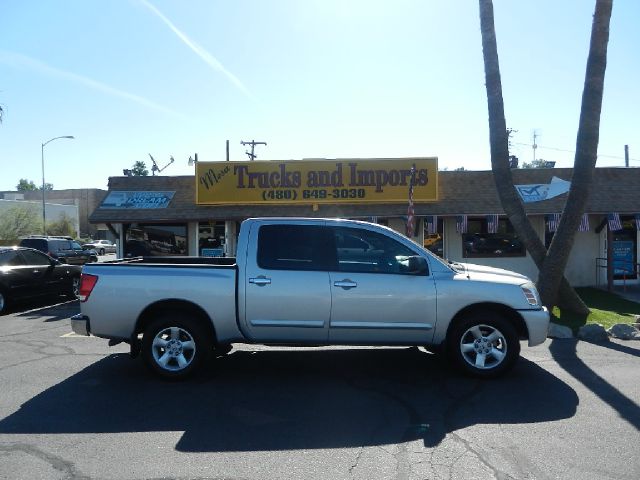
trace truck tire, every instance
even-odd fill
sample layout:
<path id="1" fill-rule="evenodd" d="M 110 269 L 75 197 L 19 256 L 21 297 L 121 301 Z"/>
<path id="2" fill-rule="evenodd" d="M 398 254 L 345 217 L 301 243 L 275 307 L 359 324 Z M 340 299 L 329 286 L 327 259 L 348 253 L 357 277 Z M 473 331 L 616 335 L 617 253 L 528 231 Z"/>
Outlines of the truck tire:
<path id="1" fill-rule="evenodd" d="M 7 296 L 4 291 L 0 289 L 0 315 L 4 313 L 6 311 L 9 301 Z"/>
<path id="2" fill-rule="evenodd" d="M 155 373 L 170 379 L 183 379 L 194 373 L 197 369 L 207 358 L 211 349 L 211 343 L 205 330 L 198 320 L 183 313 L 177 312 L 170 312 L 160 316 L 144 330 L 142 342 L 142 355 L 146 365 Z"/>
<path id="3" fill-rule="evenodd" d="M 479 311 L 467 315 L 452 325 L 447 336 L 447 351 L 455 366 L 467 374 L 483 378 L 495 378 L 505 373 L 515 365 L 520 353 L 520 344 L 516 329 L 511 323 L 497 312 L 489 311 Z"/>

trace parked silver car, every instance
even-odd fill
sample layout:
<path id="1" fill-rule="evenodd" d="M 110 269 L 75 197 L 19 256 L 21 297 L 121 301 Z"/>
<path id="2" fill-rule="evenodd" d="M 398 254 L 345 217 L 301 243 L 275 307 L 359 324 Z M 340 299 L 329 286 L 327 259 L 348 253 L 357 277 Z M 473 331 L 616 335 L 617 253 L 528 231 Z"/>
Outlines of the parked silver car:
<path id="1" fill-rule="evenodd" d="M 92 249 L 96 251 L 100 255 L 104 255 L 107 253 L 116 253 L 117 246 L 108 240 L 94 240 L 94 241 L 87 243 L 83 245 L 83 249 Z"/>

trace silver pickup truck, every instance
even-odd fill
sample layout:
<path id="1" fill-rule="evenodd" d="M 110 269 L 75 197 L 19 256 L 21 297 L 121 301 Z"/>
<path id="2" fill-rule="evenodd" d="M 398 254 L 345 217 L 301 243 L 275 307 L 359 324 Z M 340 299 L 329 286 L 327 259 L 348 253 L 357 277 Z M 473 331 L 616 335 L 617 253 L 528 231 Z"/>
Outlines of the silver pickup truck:
<path id="1" fill-rule="evenodd" d="M 236 258 L 164 257 L 137 258 L 84 266 L 80 288 L 81 313 L 70 320 L 74 333 L 110 339 L 110 344 L 129 342 L 134 358 L 140 352 L 149 368 L 162 376 L 176 378 L 191 375 L 212 353 L 225 354 L 233 343 L 307 345 L 412 345 L 445 352 L 464 372 L 483 377 L 494 377 L 510 369 L 519 357 L 521 338 L 533 347 L 546 339 L 549 317 L 531 280 L 515 272 L 481 266 L 446 262 L 388 227 L 363 222 L 334 219 L 266 218 L 245 220 L 240 228 Z"/>

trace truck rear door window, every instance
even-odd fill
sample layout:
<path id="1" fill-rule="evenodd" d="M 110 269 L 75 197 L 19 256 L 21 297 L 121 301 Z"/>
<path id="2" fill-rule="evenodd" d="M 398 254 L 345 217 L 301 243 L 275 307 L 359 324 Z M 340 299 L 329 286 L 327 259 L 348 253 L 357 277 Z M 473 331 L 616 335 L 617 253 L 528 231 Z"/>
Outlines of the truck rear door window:
<path id="1" fill-rule="evenodd" d="M 335 254 L 335 247 L 330 230 L 326 227 L 314 225 L 264 225 L 259 229 L 257 259 L 260 268 L 278 270 L 317 270 L 321 271 L 334 270 L 336 265 Z"/>

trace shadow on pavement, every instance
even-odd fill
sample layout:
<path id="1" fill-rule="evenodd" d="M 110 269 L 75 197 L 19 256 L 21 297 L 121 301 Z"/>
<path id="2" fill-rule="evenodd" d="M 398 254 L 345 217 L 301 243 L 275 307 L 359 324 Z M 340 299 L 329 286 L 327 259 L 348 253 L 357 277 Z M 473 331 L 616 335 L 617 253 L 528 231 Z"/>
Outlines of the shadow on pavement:
<path id="1" fill-rule="evenodd" d="M 2 315 L 6 315 L 13 314 L 15 317 L 25 319 L 37 319 L 41 321 L 48 322 L 69 319 L 70 316 L 80 312 L 79 304 L 79 300 L 72 300 L 64 296 L 50 296 L 22 302 L 11 305 Z"/>
<path id="2" fill-rule="evenodd" d="M 553 358 L 561 367 L 612 408 L 617 411 L 620 416 L 636 428 L 640 430 L 640 408 L 637 403 L 627 397 L 586 365 L 577 354 L 577 348 L 578 340 L 563 339 L 559 340 L 552 340 L 549 348 Z M 638 350 L 611 342 L 594 344 L 595 345 L 638 356 Z"/>
<path id="3" fill-rule="evenodd" d="M 166 382 L 150 376 L 139 361 L 132 362 L 126 354 L 111 355 L 29 400 L 16 412 L 0 421 L 0 434 L 185 431 L 175 449 L 190 452 L 219 451 L 259 451 L 353 447 L 390 444 L 420 439 L 428 446 L 437 446 L 448 433 L 470 425 L 505 423 L 523 424 L 569 418 L 577 412 L 578 396 L 568 385 L 533 363 L 522 359 L 510 375 L 498 380 L 483 381 L 457 376 L 436 357 L 413 348 L 380 349 L 235 351 L 214 363 L 200 375 L 186 382 Z"/>
<path id="4" fill-rule="evenodd" d="M 603 347 L 623 353 L 625 353 L 633 356 L 640 357 L 640 348 L 634 348 L 611 341 L 608 342 L 598 343 L 596 345 Z M 640 347 L 640 342 L 635 341 L 637 346 Z"/>
<path id="5" fill-rule="evenodd" d="M 33 319 L 37 319 L 46 323 L 69 319 L 73 315 L 80 312 L 79 304 L 79 300 L 70 300 L 64 297 L 54 297 L 54 298 L 36 303 L 30 304 L 29 309 L 15 314 L 16 318 Z"/>

